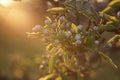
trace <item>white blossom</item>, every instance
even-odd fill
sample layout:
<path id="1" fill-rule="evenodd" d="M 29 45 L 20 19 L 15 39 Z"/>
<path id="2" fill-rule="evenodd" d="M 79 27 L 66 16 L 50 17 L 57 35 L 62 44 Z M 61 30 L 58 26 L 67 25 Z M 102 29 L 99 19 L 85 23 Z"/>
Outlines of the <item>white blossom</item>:
<path id="1" fill-rule="evenodd" d="M 108 43 L 108 45 L 107 43 L 108 47 L 112 47 L 112 43 Z"/>
<path id="2" fill-rule="evenodd" d="M 55 39 L 54 42 L 57 44 L 60 42 L 59 39 Z"/>
<path id="3" fill-rule="evenodd" d="M 61 20 L 59 21 L 65 21 L 66 20 L 65 16 L 61 16 L 59 19 Z"/>
<path id="4" fill-rule="evenodd" d="M 78 25 L 77 28 L 78 26 L 78 30 L 82 30 L 83 26 L 84 25 Z"/>
<path id="5" fill-rule="evenodd" d="M 98 44 L 100 43 L 99 40 L 95 40 L 95 44 L 99 45 Z"/>
<path id="6" fill-rule="evenodd" d="M 66 27 L 70 27 L 70 22 L 67 22 L 66 25 Z"/>
<path id="7" fill-rule="evenodd" d="M 76 34 L 75 36 L 75 40 L 80 40 L 81 39 L 81 35 L 80 34 Z"/>
<path id="8" fill-rule="evenodd" d="M 56 28 L 57 26 L 56 22 L 55 24 L 54 22 L 52 25 L 52 28 Z"/>
<path id="9" fill-rule="evenodd" d="M 94 26 L 93 28 L 94 30 L 98 30 L 98 26 Z"/>
<path id="10" fill-rule="evenodd" d="M 76 40 L 75 43 L 77 44 L 81 44 L 81 40 Z"/>
<path id="11" fill-rule="evenodd" d="M 48 25 L 52 22 L 51 21 L 47 19 L 47 20 L 44 21 L 45 24 Z"/>
<path id="12" fill-rule="evenodd" d="M 76 32 L 75 31 L 72 27 L 70 31 L 72 32 Z"/>
<path id="13" fill-rule="evenodd" d="M 71 34 L 70 32 L 66 32 L 65 36 L 68 38 L 72 35 Z"/>
<path id="14" fill-rule="evenodd" d="M 42 26 L 40 25 L 35 25 L 32 29 L 32 31 L 37 31 L 42 29 Z"/>
<path id="15" fill-rule="evenodd" d="M 44 34 L 48 34 L 48 31 L 50 30 L 44 29 L 43 32 Z"/>

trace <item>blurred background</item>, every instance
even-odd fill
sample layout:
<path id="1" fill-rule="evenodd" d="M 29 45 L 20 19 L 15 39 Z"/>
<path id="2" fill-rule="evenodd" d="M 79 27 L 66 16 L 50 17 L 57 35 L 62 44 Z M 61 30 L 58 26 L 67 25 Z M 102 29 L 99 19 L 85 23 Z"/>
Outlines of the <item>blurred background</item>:
<path id="1" fill-rule="evenodd" d="M 40 76 L 41 72 L 39 68 L 41 58 L 40 60 L 40 58 L 41 54 L 45 53 L 45 51 L 44 46 L 42 42 L 40 42 L 40 39 L 32 39 L 27 37 L 26 32 L 31 32 L 32 27 L 33 27 L 37 24 L 42 24 L 44 20 L 44 18 L 47 13 L 46 14 L 46 9 L 47 9 L 54 6 L 62 6 L 61 2 L 65 0 L 0 0 L 0 80 L 38 80 L 38 79 L 41 75 Z M 117 70 L 109 66 L 105 66 L 104 68 L 97 70 L 97 74 L 98 73 L 95 77 L 95 80 L 120 80 L 120 68 Z M 120 52 L 119 48 L 115 48 L 110 51 L 110 56 L 116 64 L 120 67 L 120 60 L 119 55 L 120 57 Z M 94 4 L 97 11 L 102 11 L 111 0 L 97 0 L 97 4 Z M 92 0 L 95 2 L 96 2 L 96 0 Z"/>

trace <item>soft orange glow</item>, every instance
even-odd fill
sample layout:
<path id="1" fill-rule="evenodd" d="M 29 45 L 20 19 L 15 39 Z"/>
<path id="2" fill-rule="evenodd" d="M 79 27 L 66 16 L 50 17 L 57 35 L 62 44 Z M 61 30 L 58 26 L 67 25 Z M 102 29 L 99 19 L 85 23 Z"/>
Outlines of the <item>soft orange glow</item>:
<path id="1" fill-rule="evenodd" d="M 10 0 L 0 0 L 0 4 L 4 6 L 9 6 L 10 5 L 12 1 Z"/>

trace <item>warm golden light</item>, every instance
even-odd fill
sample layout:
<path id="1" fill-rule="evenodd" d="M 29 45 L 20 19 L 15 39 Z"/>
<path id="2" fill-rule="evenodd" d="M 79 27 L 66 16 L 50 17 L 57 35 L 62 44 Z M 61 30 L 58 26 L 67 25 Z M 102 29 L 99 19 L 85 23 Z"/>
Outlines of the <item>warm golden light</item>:
<path id="1" fill-rule="evenodd" d="M 108 0 L 95 0 L 99 3 L 108 2 Z"/>
<path id="2" fill-rule="evenodd" d="M 12 1 L 10 0 L 0 0 L 0 4 L 4 6 L 9 6 L 10 5 Z"/>

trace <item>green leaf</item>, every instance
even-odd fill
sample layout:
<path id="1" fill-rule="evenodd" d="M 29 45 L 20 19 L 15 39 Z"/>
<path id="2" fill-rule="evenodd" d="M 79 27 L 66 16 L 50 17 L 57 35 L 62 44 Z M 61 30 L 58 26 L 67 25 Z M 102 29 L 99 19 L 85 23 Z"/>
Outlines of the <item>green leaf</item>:
<path id="1" fill-rule="evenodd" d="M 78 29 L 76 25 L 73 23 L 72 22 L 71 27 L 76 31 L 74 32 L 78 33 Z"/>
<path id="2" fill-rule="evenodd" d="M 47 19 L 51 22 L 52 22 L 51 18 L 47 16 L 46 15 L 46 19 Z"/>
<path id="3" fill-rule="evenodd" d="M 49 73 L 52 73 L 55 65 L 56 59 L 56 55 L 54 55 L 50 57 L 49 62 Z"/>
<path id="4" fill-rule="evenodd" d="M 111 16 L 107 14 L 103 14 L 104 18 L 107 20 L 113 21 L 117 21 L 117 18 L 113 16 Z"/>
<path id="5" fill-rule="evenodd" d="M 115 36 L 111 38 L 108 42 L 109 43 L 117 43 L 115 42 L 119 41 L 120 37 L 120 35 L 115 35 Z"/>
<path id="6" fill-rule="evenodd" d="M 58 53 L 59 53 L 59 49 L 54 48 L 50 51 L 51 55 L 49 61 L 49 73 L 52 73 L 55 66 L 56 61 Z"/>
<path id="7" fill-rule="evenodd" d="M 119 25 L 118 21 L 108 21 L 105 25 L 101 25 L 99 28 L 100 33 L 101 32 L 106 31 L 114 32 L 115 30 L 116 32 L 120 32 L 118 28 L 116 27 Z"/>
<path id="8" fill-rule="evenodd" d="M 86 46 L 90 48 L 94 46 L 94 43 L 95 39 L 94 37 L 95 33 L 94 35 L 92 31 L 91 30 L 86 38 L 85 42 Z"/>
<path id="9" fill-rule="evenodd" d="M 53 48 L 53 44 L 51 43 L 47 45 L 46 48 L 47 50 L 51 50 Z"/>
<path id="10" fill-rule="evenodd" d="M 56 13 L 63 13 L 65 9 L 62 7 L 53 7 L 55 8 L 51 8 L 47 10 L 47 12 Z"/>
<path id="11" fill-rule="evenodd" d="M 106 55 L 102 52 L 98 52 L 103 59 L 109 64 L 116 68 L 118 68 L 116 64 L 114 64 L 114 63 L 110 57 Z"/>
<path id="12" fill-rule="evenodd" d="M 108 14 L 115 10 L 119 9 L 120 7 L 120 0 L 114 0 L 112 1 L 108 4 L 108 6 L 101 12 L 103 13 L 107 13 Z"/>
<path id="13" fill-rule="evenodd" d="M 69 54 L 69 52 L 64 52 L 63 56 L 64 62 L 67 68 L 73 71 L 74 73 L 75 70 L 72 65 L 70 61 Z"/>
<path id="14" fill-rule="evenodd" d="M 40 80 L 48 80 L 55 76 L 55 74 L 48 74 L 50 75 L 46 75 L 46 76 L 39 79 Z"/>

